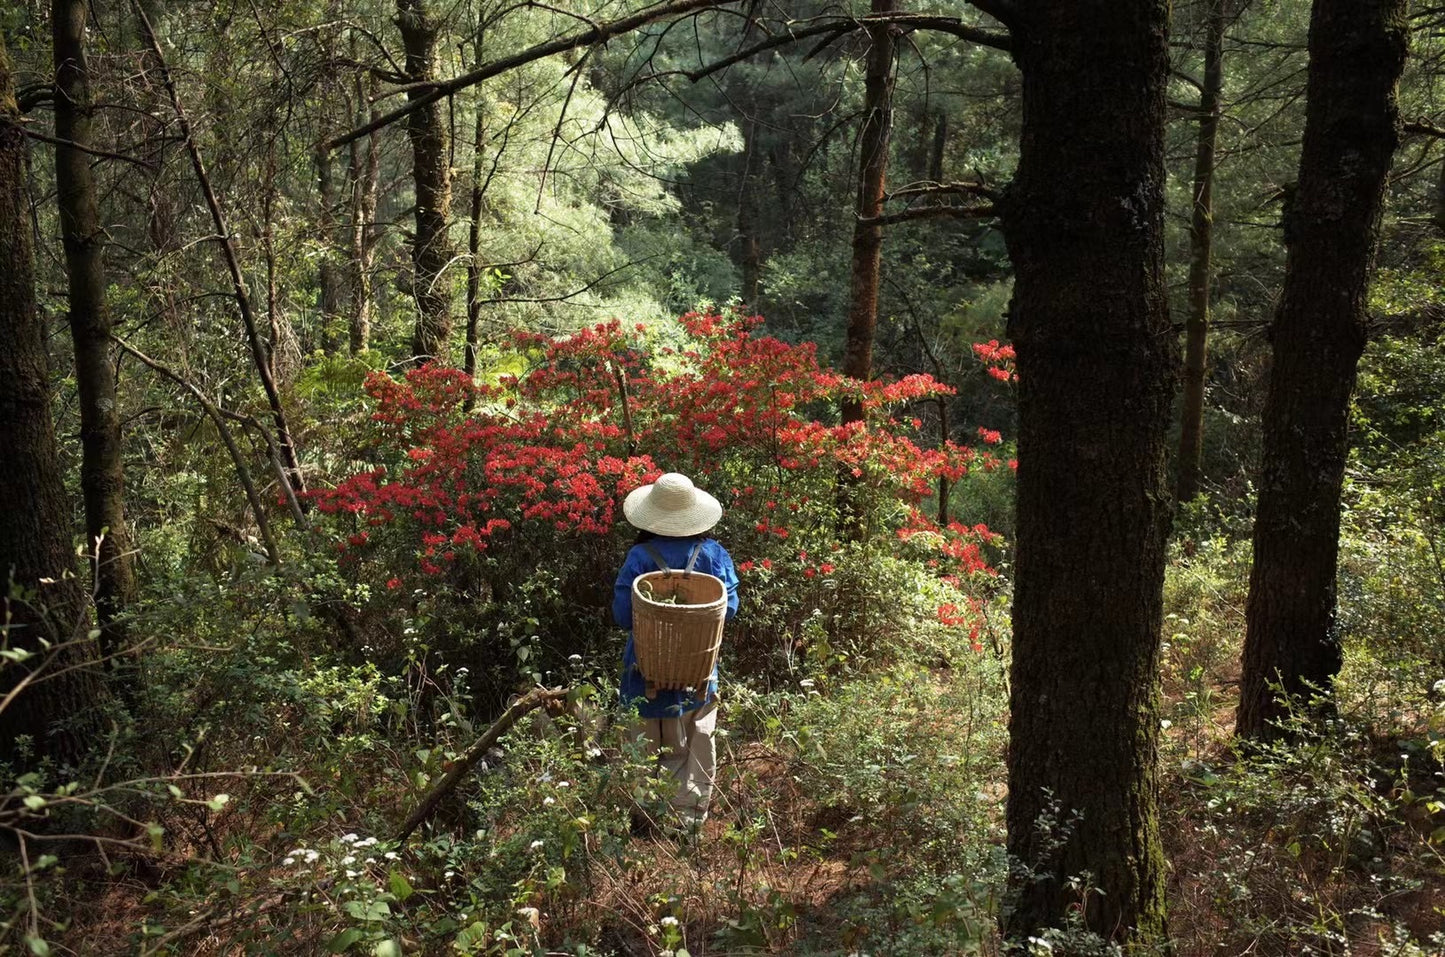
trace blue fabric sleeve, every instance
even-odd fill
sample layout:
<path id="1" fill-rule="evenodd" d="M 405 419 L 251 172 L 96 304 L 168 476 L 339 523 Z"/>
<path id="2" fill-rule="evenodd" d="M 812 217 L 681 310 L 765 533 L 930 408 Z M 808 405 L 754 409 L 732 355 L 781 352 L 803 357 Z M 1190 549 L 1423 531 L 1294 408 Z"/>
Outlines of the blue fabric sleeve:
<path id="1" fill-rule="evenodd" d="M 714 542 L 718 554 L 713 572 L 725 585 L 727 594 L 727 603 L 726 620 L 731 621 L 735 616 L 739 607 L 738 587 L 739 581 L 732 559 L 724 547 Z"/>
<path id="2" fill-rule="evenodd" d="M 620 628 L 631 630 L 633 623 L 632 592 L 632 582 L 645 570 L 639 558 L 642 549 L 634 546 L 628 553 L 614 585 L 612 608 L 613 619 Z"/>

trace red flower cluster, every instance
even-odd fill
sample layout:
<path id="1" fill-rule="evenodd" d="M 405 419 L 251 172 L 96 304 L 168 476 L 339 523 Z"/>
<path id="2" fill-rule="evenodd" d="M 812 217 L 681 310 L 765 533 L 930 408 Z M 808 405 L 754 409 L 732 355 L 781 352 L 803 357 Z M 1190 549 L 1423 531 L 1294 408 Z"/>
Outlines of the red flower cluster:
<path id="1" fill-rule="evenodd" d="M 730 549 L 751 557 L 739 571 L 771 570 L 781 541 L 834 548 L 838 477 L 849 477 L 852 498 L 884 515 L 884 534 L 896 530 L 903 541 L 928 530 L 931 553 L 945 574 L 991 573 L 980 547 L 993 539 L 986 528 L 931 527 L 917 507 L 944 478 L 957 483 L 973 468 L 993 469 L 1000 464 L 990 453 L 948 442 L 942 449 L 921 447 L 915 439 L 918 421 L 893 417 L 894 408 L 952 391 L 928 376 L 916 375 L 893 381 L 857 382 L 822 367 L 812 344 L 792 345 L 759 333 L 757 317 L 693 313 L 652 332 L 612 321 L 557 339 L 533 333 L 515 333 L 512 347 L 531 369 L 481 386 L 459 371 L 430 364 L 398 378 L 375 372 L 364 386 L 375 404 L 373 443 L 383 465 L 351 476 L 332 489 L 312 493 L 321 512 L 341 519 L 340 549 L 350 555 L 390 546 L 414 555 L 417 569 L 430 575 L 504 537 L 560 547 L 567 536 L 607 534 L 618 523 L 620 497 L 668 469 L 682 471 L 725 498 Z M 975 347 L 980 358 L 998 368 L 1011 367 L 1012 348 L 994 343 Z M 843 425 L 828 421 L 844 399 L 861 403 L 867 421 Z M 804 577 L 832 574 L 832 562 L 804 566 Z M 999 433 L 979 430 L 985 443 L 999 443 Z M 890 513 L 912 516 L 901 531 Z"/>

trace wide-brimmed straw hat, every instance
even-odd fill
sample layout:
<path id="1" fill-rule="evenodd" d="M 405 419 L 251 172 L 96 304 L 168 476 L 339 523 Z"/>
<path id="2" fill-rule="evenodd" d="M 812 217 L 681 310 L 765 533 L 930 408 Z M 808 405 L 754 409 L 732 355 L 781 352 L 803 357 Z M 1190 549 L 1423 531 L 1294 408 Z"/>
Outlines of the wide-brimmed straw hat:
<path id="1" fill-rule="evenodd" d="M 628 522 L 635 527 L 661 536 L 686 537 L 700 534 L 712 528 L 722 516 L 722 506 L 716 498 L 695 486 L 689 478 L 679 473 L 665 473 L 653 484 L 640 487 L 628 494 L 623 504 L 623 512 Z"/>

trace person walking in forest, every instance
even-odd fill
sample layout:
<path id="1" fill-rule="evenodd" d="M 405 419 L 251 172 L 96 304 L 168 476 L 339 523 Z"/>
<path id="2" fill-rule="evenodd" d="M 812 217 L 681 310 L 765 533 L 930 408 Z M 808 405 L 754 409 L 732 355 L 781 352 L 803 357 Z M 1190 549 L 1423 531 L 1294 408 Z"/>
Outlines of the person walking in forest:
<path id="1" fill-rule="evenodd" d="M 717 670 L 714 666 L 705 687 L 676 690 L 650 689 L 638 664 L 633 634 L 633 581 L 639 576 L 652 571 L 687 570 L 711 574 L 722 581 L 727 591 L 725 619 L 732 620 L 738 608 L 738 579 L 731 556 L 715 538 L 706 536 L 722 516 L 722 504 L 682 474 L 669 473 L 629 494 L 622 505 L 626 520 L 638 530 L 637 540 L 628 552 L 614 585 L 613 616 L 617 625 L 630 631 L 621 666 L 620 703 L 625 710 L 637 709 L 636 737 L 676 781 L 677 789 L 670 802 L 683 828 L 697 830 L 707 817 L 716 769 Z"/>

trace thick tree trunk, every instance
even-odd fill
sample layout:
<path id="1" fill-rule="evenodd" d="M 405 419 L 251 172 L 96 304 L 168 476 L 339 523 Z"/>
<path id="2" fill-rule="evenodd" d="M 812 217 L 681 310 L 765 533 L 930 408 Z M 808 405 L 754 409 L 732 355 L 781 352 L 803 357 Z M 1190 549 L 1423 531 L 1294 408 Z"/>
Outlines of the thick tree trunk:
<path id="1" fill-rule="evenodd" d="M 843 373 L 860 381 L 871 378 L 880 280 L 883 228 L 872 220 L 882 214 L 892 117 L 892 96 L 894 84 L 894 33 L 889 22 L 868 23 L 866 30 L 871 43 L 866 62 L 863 124 L 859 139 L 859 174 L 851 261 L 849 303 Z M 843 422 L 863 421 L 862 403 L 848 400 L 842 407 Z M 872 0 L 871 12 L 878 15 L 894 12 L 894 0 Z"/>
<path id="2" fill-rule="evenodd" d="M 435 100 L 407 115 L 407 128 L 412 147 L 416 204 L 415 217 L 413 295 L 418 311 L 412 346 L 415 361 L 419 364 L 434 358 L 446 362 L 452 322 L 450 297 L 444 272 L 453 256 L 449 235 L 449 213 L 451 196 L 450 171 L 441 102 Z M 403 38 L 408 82 L 422 85 L 433 80 L 436 29 L 425 13 L 424 0 L 397 0 L 397 23 Z M 408 92 L 410 100 L 428 99 L 431 91 L 423 87 Z"/>
<path id="3" fill-rule="evenodd" d="M 3 36 L 0 32 L 0 264 L 0 405 L 0 422 L 5 422 L 6 452 L 0 478 L 0 600 L 0 647 L 29 650 L 33 656 L 21 663 L 0 659 L 0 755 L 16 755 L 16 738 L 25 734 L 34 740 L 34 756 L 74 761 L 85 749 L 85 717 L 103 691 L 92 669 L 83 666 L 93 655 L 93 643 L 88 640 L 87 602 L 75 569 L 70 537 L 70 512 L 65 500 L 51 416 L 45 338 L 35 299 L 30 220 L 24 181 L 26 148 Z M 10 580 L 30 594 L 19 601 L 9 598 Z M 48 652 L 41 642 L 53 643 Z"/>
<path id="4" fill-rule="evenodd" d="M 1211 309 L 1213 203 L 1212 192 L 1222 84 L 1223 41 L 1226 19 L 1225 0 L 1210 0 L 1206 27 L 1204 77 L 1199 106 L 1190 237 L 1189 306 L 1186 328 L 1181 435 L 1177 466 L 1176 497 L 1179 502 L 1189 502 L 1198 492 L 1203 440 L 1203 419 L 1208 332 Z"/>
<path id="5" fill-rule="evenodd" d="M 378 133 L 374 132 L 362 139 L 353 140 L 349 145 L 349 159 L 348 176 L 352 191 L 350 207 L 350 257 L 352 301 L 349 318 L 349 351 L 354 356 L 369 349 L 372 308 L 372 284 L 371 273 L 377 241 L 374 226 L 378 197 L 380 162 Z M 374 116 L 366 83 L 358 75 L 355 92 L 360 119 Z"/>
<path id="6" fill-rule="evenodd" d="M 1116 940 L 1154 937 L 1164 930 L 1164 868 L 1157 813 L 1158 662 L 1165 546 L 1171 509 L 1166 472 L 1167 433 L 1178 366 L 1178 343 L 1169 321 L 1163 265 L 1164 135 L 1168 8 L 1164 0 L 1030 0 L 1015 5 L 1014 56 L 1022 72 L 1024 121 L 1017 173 L 1002 202 L 1006 238 L 1016 277 L 1008 330 L 1017 350 L 1019 401 L 1016 570 L 1007 817 L 1009 854 L 1024 867 L 1012 880 L 1013 904 L 1004 915 L 1004 931 L 1015 941 L 1059 923 L 1077 906 L 1089 929 Z M 1068 880 L 1087 873 L 1094 890 L 1082 895 Z"/>
<path id="7" fill-rule="evenodd" d="M 1298 186 L 1285 222 L 1286 272 L 1280 306 L 1272 330 L 1274 353 L 1264 415 L 1264 432 L 1237 734 L 1263 737 L 1286 708 L 1269 686 L 1278 682 L 1287 696 L 1308 696 L 1313 688 L 1327 693 L 1342 660 L 1335 618 L 1340 495 L 1348 447 L 1348 408 L 1358 361 L 1367 340 L 1365 298 L 1386 180 L 1397 141 L 1396 87 L 1406 54 L 1406 0 L 1315 0 L 1310 27 L 1307 103 Z"/>
<path id="8" fill-rule="evenodd" d="M 55 0 L 52 11 L 55 76 L 55 124 L 57 137 L 78 146 L 55 146 L 57 200 L 67 270 L 69 323 L 74 349 L 82 447 L 81 486 L 85 509 L 87 549 L 90 554 L 102 653 L 108 656 L 120 652 L 127 642 L 120 617 L 135 597 L 135 579 L 129 538 L 124 516 L 124 475 L 115 368 L 110 353 L 112 322 L 107 303 L 103 253 L 105 234 L 100 225 L 90 157 L 79 148 L 90 145 L 92 111 L 88 67 L 84 47 L 87 6 L 82 0 Z"/>

